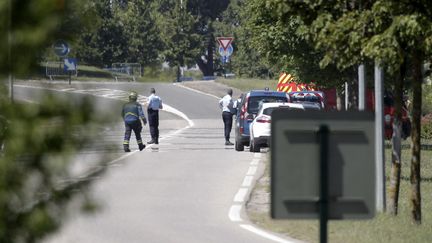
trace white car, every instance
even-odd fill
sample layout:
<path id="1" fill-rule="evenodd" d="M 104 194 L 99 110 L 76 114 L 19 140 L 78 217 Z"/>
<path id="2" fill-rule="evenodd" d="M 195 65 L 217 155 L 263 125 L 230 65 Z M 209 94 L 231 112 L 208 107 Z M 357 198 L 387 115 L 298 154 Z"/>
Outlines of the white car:
<path id="1" fill-rule="evenodd" d="M 250 147 L 249 145 L 250 152 L 260 152 L 260 147 L 269 147 L 269 141 L 271 133 L 271 114 L 273 110 L 280 108 L 294 109 L 301 110 L 305 110 L 305 107 L 300 103 L 263 103 L 259 111 L 250 126 Z"/>

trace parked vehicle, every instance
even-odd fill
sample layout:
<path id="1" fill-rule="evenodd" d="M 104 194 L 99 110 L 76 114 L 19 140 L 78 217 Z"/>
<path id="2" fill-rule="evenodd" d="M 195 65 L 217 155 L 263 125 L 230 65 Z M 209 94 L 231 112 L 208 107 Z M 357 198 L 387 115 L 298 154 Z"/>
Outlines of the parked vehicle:
<path id="1" fill-rule="evenodd" d="M 249 129 L 251 124 L 259 110 L 260 105 L 264 103 L 268 103 L 272 102 L 281 103 L 288 102 L 288 97 L 287 93 L 283 92 L 264 90 L 253 90 L 243 95 L 241 99 L 240 104 L 237 108 L 237 114 L 235 124 L 235 147 L 236 151 L 243 151 L 245 146 L 249 146 L 250 133 Z"/>
<path id="2" fill-rule="evenodd" d="M 325 97 L 323 92 L 319 91 L 295 91 L 293 92 L 289 92 L 288 94 L 289 98 L 289 102 L 296 103 L 305 103 L 316 104 L 320 106 L 320 108 L 324 108 L 325 106 L 325 102 L 324 104 Z"/>
<path id="3" fill-rule="evenodd" d="M 250 152 L 260 152 L 261 147 L 268 147 L 270 139 L 271 131 L 271 114 L 275 109 L 300 110 L 305 110 L 304 104 L 296 103 L 264 103 L 261 107 L 255 118 L 252 122 L 250 126 L 250 142 L 249 146 Z"/>
<path id="4" fill-rule="evenodd" d="M 389 140 L 392 138 L 393 132 L 393 123 L 395 110 L 394 105 L 394 100 L 391 94 L 389 93 L 388 93 L 384 95 L 384 130 L 385 138 Z M 411 133 L 411 123 L 410 119 L 408 115 L 409 113 L 407 107 L 403 106 L 402 109 L 402 118 L 401 122 L 402 124 L 401 139 L 405 139 L 409 137 Z"/>

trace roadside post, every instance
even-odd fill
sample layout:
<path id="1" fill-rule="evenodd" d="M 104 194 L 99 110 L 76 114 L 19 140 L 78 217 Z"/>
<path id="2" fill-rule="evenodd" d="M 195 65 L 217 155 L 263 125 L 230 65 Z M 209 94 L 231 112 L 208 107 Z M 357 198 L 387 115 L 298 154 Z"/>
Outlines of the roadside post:
<path id="1" fill-rule="evenodd" d="M 77 70 L 77 59 L 75 58 L 65 58 L 64 61 L 64 71 L 68 73 L 69 86 L 70 84 L 71 86 L 71 78 L 72 72 Z"/>
<path id="2" fill-rule="evenodd" d="M 272 113 L 271 136 L 271 217 L 277 219 L 319 219 L 320 224 L 319 237 L 321 243 L 326 243 L 328 238 L 327 220 L 361 219 L 369 219 L 375 217 L 375 186 L 376 182 L 375 171 L 375 141 L 374 114 L 370 112 L 347 111 L 339 112 L 331 112 L 321 111 L 313 112 L 276 110 Z"/>

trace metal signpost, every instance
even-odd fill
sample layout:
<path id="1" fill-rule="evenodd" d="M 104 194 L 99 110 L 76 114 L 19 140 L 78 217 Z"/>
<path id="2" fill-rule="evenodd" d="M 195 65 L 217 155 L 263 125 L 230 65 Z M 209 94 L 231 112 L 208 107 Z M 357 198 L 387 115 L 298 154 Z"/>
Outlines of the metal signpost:
<path id="1" fill-rule="evenodd" d="M 374 114 L 370 112 L 356 112 L 352 111 L 336 112 L 327 112 L 323 111 L 311 112 L 276 110 L 272 113 L 271 170 L 271 214 L 274 219 L 320 219 L 320 242 L 327 242 L 327 220 L 332 219 L 367 219 L 375 216 L 375 145 Z"/>
<path id="2" fill-rule="evenodd" d="M 68 73 L 69 81 L 69 86 L 71 83 L 71 76 L 72 72 L 77 70 L 77 59 L 75 58 L 65 58 L 64 61 L 64 71 Z"/>

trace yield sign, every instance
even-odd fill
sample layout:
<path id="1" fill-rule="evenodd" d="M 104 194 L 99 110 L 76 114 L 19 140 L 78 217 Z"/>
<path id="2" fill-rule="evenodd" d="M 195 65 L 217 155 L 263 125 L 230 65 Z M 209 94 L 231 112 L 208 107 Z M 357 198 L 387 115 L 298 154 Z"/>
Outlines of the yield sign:
<path id="1" fill-rule="evenodd" d="M 227 50 L 234 38 L 232 37 L 217 37 L 217 40 L 220 45 L 224 50 L 225 51 Z"/>

